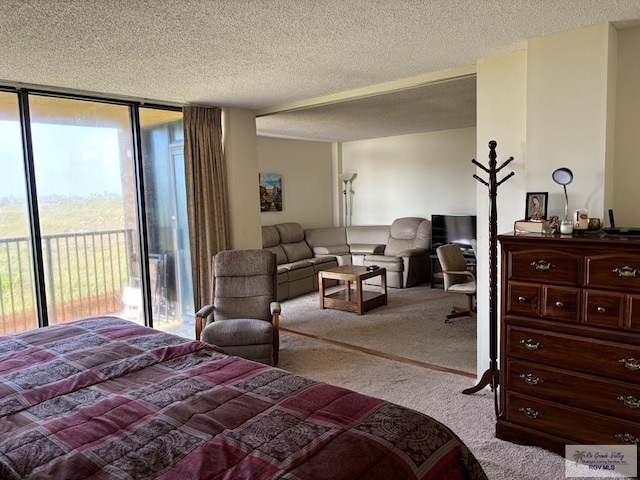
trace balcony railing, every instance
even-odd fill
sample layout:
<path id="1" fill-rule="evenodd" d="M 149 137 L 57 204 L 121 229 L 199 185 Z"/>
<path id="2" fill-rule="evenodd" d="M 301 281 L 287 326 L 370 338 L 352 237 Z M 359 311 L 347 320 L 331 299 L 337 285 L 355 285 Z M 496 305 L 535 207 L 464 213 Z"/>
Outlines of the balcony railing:
<path id="1" fill-rule="evenodd" d="M 124 288 L 130 284 L 133 276 L 133 229 L 121 229 L 84 233 L 47 235 L 42 237 L 42 245 L 49 325 L 89 316 L 119 312 L 123 309 L 122 294 Z M 18 238 L 0 239 L 0 334 L 19 331 L 38 326 L 34 296 L 34 283 L 29 238 Z"/>

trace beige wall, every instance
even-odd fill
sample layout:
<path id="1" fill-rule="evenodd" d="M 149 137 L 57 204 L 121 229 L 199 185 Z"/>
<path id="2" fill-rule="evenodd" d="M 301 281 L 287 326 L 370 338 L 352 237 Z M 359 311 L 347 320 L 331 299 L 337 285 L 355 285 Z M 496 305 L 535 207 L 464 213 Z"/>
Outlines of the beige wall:
<path id="1" fill-rule="evenodd" d="M 618 35 L 617 80 L 617 95 L 615 125 L 615 152 L 613 170 L 614 185 L 612 194 L 616 223 L 621 226 L 631 226 L 640 227 L 640 210 L 637 206 L 640 202 L 640 56 L 640 27 L 620 31 Z"/>
<path id="2" fill-rule="evenodd" d="M 488 168 L 489 141 L 496 140 L 497 166 L 500 167 L 510 156 L 515 159 L 496 175 L 499 182 L 510 173 L 515 172 L 514 176 L 498 187 L 496 203 L 498 216 L 497 227 L 497 234 L 512 230 L 514 220 L 524 217 L 526 176 L 525 171 L 527 70 L 527 55 L 525 50 L 517 52 L 481 60 L 477 64 L 477 161 Z M 489 207 L 488 188 L 478 182 L 476 188 L 478 215 L 478 253 L 477 280 L 478 288 L 477 301 L 478 309 L 477 324 L 477 365 L 479 377 L 489 366 L 489 278 Z M 495 274 L 499 279 L 500 271 L 500 249 L 498 244 L 497 248 L 498 258 Z M 476 174 L 488 182 L 488 174 L 478 168 Z M 499 319 L 499 307 L 494 313 Z M 499 300 L 499 290 L 495 297 Z"/>
<path id="3" fill-rule="evenodd" d="M 476 214 L 475 181 L 472 177 L 475 169 L 471 161 L 475 156 L 476 128 L 466 128 L 342 143 L 341 159 L 342 171 L 357 173 L 352 183 L 352 225 L 390 224 L 397 217 L 414 216 L 428 218 L 435 213 L 457 213 Z"/>
<path id="4" fill-rule="evenodd" d="M 567 187 L 569 199 L 569 211 L 587 207 L 591 216 L 602 217 L 604 212 L 605 179 L 605 169 L 607 154 L 607 118 L 610 87 L 608 69 L 611 37 L 616 35 L 607 23 L 593 26 L 533 39 L 528 42 L 527 53 L 528 58 L 527 79 L 526 189 L 533 192 L 540 191 L 549 192 L 549 214 L 557 214 L 562 218 L 564 211 L 564 196 L 562 188 L 553 182 L 551 175 L 557 167 L 569 167 L 574 173 L 574 182 Z"/>
<path id="5" fill-rule="evenodd" d="M 231 231 L 231 247 L 235 249 L 262 248 L 260 221 L 259 191 L 257 185 L 257 176 L 258 164 L 256 142 L 255 116 L 251 111 L 236 109 L 224 109 L 223 114 L 224 147 L 227 170 L 229 204 Z"/>
<path id="6" fill-rule="evenodd" d="M 257 137 L 258 169 L 253 179 L 253 189 L 258 193 L 258 173 L 275 173 L 283 175 L 283 210 L 279 212 L 259 212 L 262 226 L 285 222 L 298 222 L 305 228 L 332 226 L 333 211 L 332 148 L 331 143 L 279 139 L 275 138 Z"/>

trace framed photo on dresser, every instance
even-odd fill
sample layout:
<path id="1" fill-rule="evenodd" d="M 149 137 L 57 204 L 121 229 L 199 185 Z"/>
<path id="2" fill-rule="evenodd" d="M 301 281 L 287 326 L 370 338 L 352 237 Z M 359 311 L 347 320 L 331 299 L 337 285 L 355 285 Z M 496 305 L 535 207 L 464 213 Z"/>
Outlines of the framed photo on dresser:
<path id="1" fill-rule="evenodd" d="M 526 197 L 525 214 L 524 218 L 529 221 L 542 221 L 547 219 L 547 214 L 548 192 L 527 192 Z"/>

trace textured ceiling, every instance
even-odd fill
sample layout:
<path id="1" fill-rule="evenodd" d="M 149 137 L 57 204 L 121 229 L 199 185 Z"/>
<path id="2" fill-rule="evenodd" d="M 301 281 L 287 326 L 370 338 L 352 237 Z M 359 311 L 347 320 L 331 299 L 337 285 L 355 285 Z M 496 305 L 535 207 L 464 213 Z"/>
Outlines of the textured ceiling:
<path id="1" fill-rule="evenodd" d="M 284 111 L 257 119 L 258 132 L 272 135 L 323 140 L 345 140 L 423 131 L 423 126 L 416 130 L 410 119 L 437 130 L 436 118 L 447 128 L 467 125 L 475 115 L 474 99 L 469 98 L 472 79 L 421 86 L 418 92 L 402 89 L 389 94 L 359 95 L 352 101 L 322 105 L 322 97 L 441 71 L 472 66 L 476 59 L 522 48 L 526 39 L 605 21 L 624 22 L 640 19 L 640 0 L 629 0 L 250 0 L 0 0 L 0 84 L 37 86 L 131 98 L 163 103 L 211 105 L 252 109 L 259 113 Z M 313 108 L 304 109 L 305 101 L 312 100 Z M 404 108 L 390 108 L 397 103 Z"/>

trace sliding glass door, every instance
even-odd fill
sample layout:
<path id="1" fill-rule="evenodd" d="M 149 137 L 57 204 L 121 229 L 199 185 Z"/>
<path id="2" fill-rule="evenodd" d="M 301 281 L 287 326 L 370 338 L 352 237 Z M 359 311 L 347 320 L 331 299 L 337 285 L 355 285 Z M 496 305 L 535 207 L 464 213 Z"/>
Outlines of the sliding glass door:
<path id="1" fill-rule="evenodd" d="M 182 113 L 146 108 L 139 108 L 140 132 L 144 180 L 148 246 L 150 262 L 150 273 L 154 327 L 191 338 L 195 337 L 193 297 L 187 217 L 184 165 Z"/>
<path id="2" fill-rule="evenodd" d="M 4 171 L 0 187 L 0 333 L 18 331 L 42 325 L 51 325 L 95 315 L 114 315 L 193 337 L 193 307 L 185 200 L 182 142 L 182 114 L 180 110 L 141 107 L 130 104 L 41 93 L 0 92 L 0 162 Z"/>

